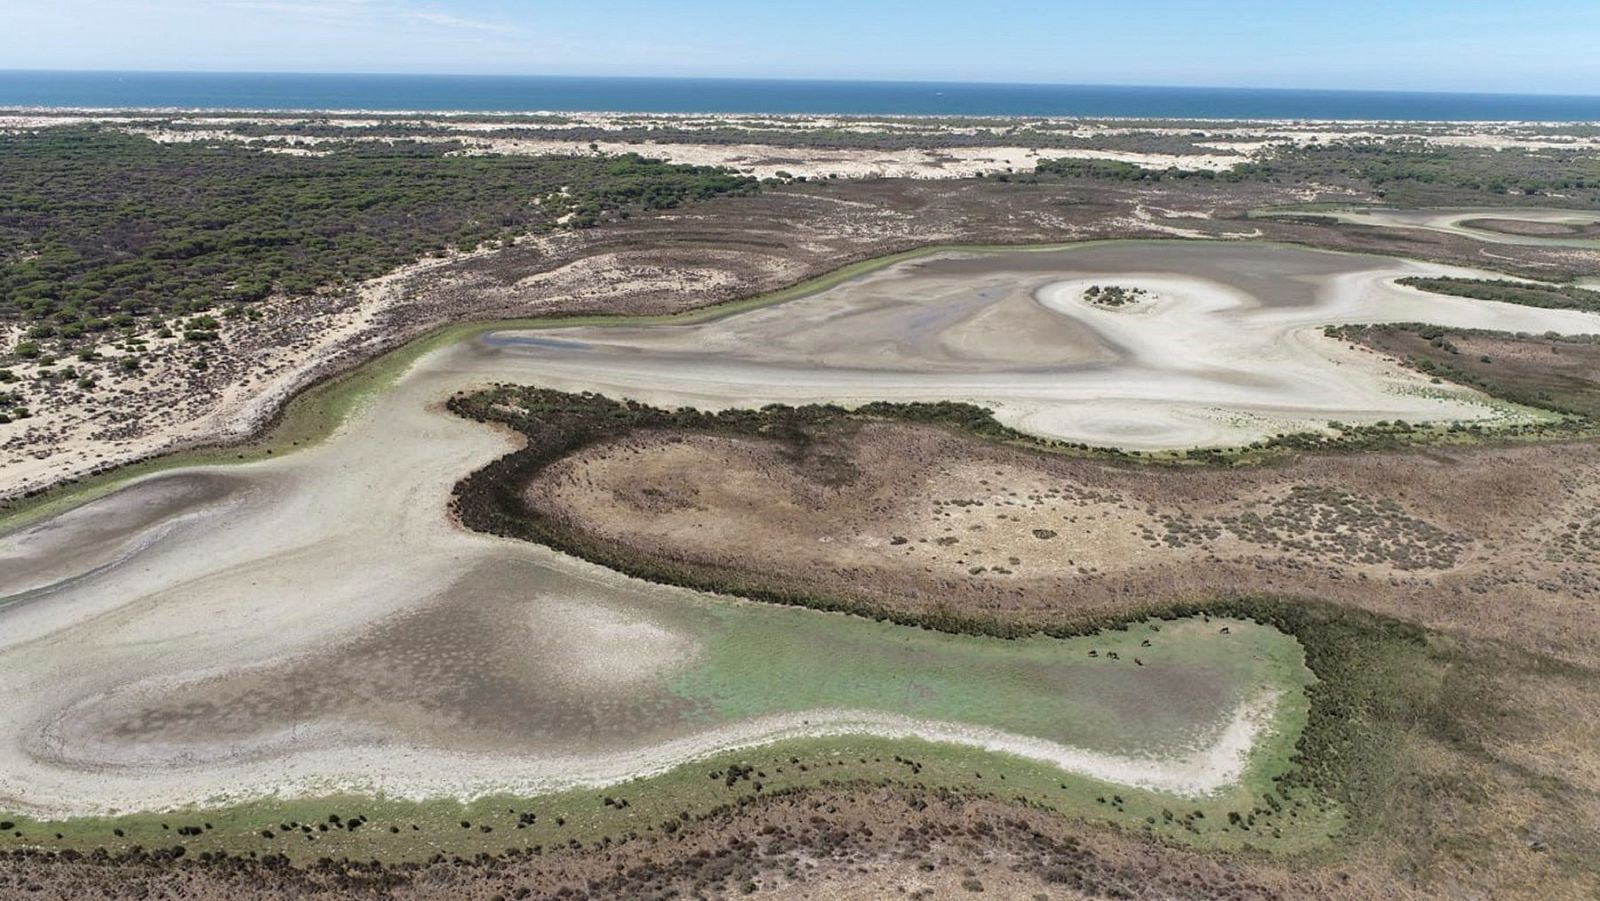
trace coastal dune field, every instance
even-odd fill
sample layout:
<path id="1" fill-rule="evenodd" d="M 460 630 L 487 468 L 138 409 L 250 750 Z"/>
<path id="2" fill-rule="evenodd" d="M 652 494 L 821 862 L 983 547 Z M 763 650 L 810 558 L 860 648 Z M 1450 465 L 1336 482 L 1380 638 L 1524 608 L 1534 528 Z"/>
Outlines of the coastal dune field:
<path id="1" fill-rule="evenodd" d="M 1153 449 L 1248 442 L 1284 429 L 1344 421 L 1489 419 L 1526 416 L 1465 389 L 1442 387 L 1320 334 L 1326 323 L 1418 320 L 1515 331 L 1600 332 L 1597 316 L 1423 295 L 1388 284 L 1396 276 L 1440 271 L 1442 267 L 1273 246 L 1140 242 L 1035 252 L 952 253 L 893 267 L 817 295 L 699 325 L 501 332 L 427 353 L 391 386 L 373 393 L 327 442 L 259 463 L 176 470 L 142 479 L 87 506 L 0 536 L 0 660 L 10 689 L 0 701 L 0 801 L 8 808 L 61 817 L 351 791 L 415 799 L 555 791 L 657 773 L 720 750 L 826 735 L 909 736 L 1009 755 L 1087 778 L 1185 798 L 1229 791 L 1284 764 L 1310 681 L 1295 641 L 1265 625 L 1187 621 L 1082 638 L 999 641 L 751 604 L 633 580 L 541 547 L 466 531 L 446 513 L 453 484 L 516 446 L 512 436 L 448 414 L 442 403 L 454 393 L 499 381 L 607 393 L 667 406 L 746 407 L 770 403 L 968 400 L 995 407 L 1001 420 L 1044 437 Z M 1138 288 L 1133 303 L 1110 307 L 1085 298 L 1089 286 Z"/>

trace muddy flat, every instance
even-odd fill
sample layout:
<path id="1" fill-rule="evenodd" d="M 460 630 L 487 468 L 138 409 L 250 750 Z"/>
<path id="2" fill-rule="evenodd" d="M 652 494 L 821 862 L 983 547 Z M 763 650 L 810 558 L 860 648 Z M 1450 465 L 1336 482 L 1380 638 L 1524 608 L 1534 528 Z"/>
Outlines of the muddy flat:
<path id="1" fill-rule="evenodd" d="M 1058 253 L 959 254 L 896 267 L 820 295 L 699 326 L 507 332 L 427 354 L 393 386 L 371 397 L 329 442 L 266 462 L 149 477 L 79 510 L 0 537 L 0 659 L 10 687 L 0 704 L 0 797 L 8 806 L 66 814 L 152 807 L 280 792 L 381 791 L 397 797 L 538 791 L 658 771 L 712 750 L 817 734 L 911 735 L 1027 756 L 1087 776 L 1175 792 L 1203 792 L 1237 779 L 1258 734 L 1299 686 L 1292 640 L 1268 629 L 1171 631 L 1143 665 L 1111 671 L 1079 641 L 1008 642 L 939 636 L 800 610 L 773 610 L 631 580 L 537 547 L 462 531 L 445 513 L 453 483 L 516 446 L 510 436 L 448 415 L 440 402 L 455 392 L 496 380 L 605 391 L 670 405 L 747 406 L 778 400 L 970 399 L 995 406 L 1010 421 L 1039 434 L 1138 446 L 1219 443 L 1328 418 L 1476 418 L 1506 415 L 1471 392 L 1421 391 L 1417 376 L 1321 337 L 1324 322 L 1422 319 L 1509 330 L 1600 331 L 1596 316 L 1404 293 L 1387 280 L 1440 267 L 1264 246 L 1148 243 L 1088 246 Z M 1150 299 L 1113 311 L 1082 302 L 1086 286 L 1109 283 L 1146 289 Z"/>
<path id="2" fill-rule="evenodd" d="M 1467 237 L 1490 243 L 1592 249 L 1600 248 L 1599 214 L 1578 210 L 1544 209 L 1498 209 L 1494 208 L 1413 210 L 1365 208 L 1361 209 L 1324 213 L 1296 213 L 1302 215 L 1321 216 L 1358 224 L 1426 230 Z"/>
<path id="3" fill-rule="evenodd" d="M 482 358 L 500 363 L 509 380 L 571 391 L 591 390 L 665 407 L 729 408 L 818 401 L 966 401 L 992 407 L 1002 422 L 1027 432 L 1089 443 L 1147 450 L 1245 444 L 1271 434 L 1382 420 L 1488 420 L 1505 415 L 1472 391 L 1451 389 L 1396 366 L 1382 366 L 1319 333 L 1331 323 L 1416 321 L 1510 331 L 1600 332 L 1600 316 L 1422 295 L 1391 285 L 1393 278 L 1449 268 L 1268 245 L 1141 242 L 1088 245 L 1058 251 L 955 255 L 903 264 L 812 297 L 702 325 L 660 328 L 581 328 L 492 335 L 478 348 Z M 1085 291 L 1100 284 L 1145 290 L 1141 303 L 1109 308 L 1084 301 Z"/>
<path id="4" fill-rule="evenodd" d="M 1462 220 L 1459 225 L 1466 228 L 1512 235 L 1539 237 L 1565 237 L 1588 238 L 1600 237 L 1600 223 L 1586 216 L 1575 216 L 1563 219 L 1531 220 L 1490 217 Z"/>

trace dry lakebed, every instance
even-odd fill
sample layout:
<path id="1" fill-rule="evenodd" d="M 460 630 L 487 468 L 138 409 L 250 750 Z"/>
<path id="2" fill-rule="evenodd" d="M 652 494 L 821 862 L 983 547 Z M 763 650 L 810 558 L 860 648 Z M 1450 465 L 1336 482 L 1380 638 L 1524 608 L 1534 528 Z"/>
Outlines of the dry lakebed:
<path id="1" fill-rule="evenodd" d="M 359 794 L 403 801 L 541 796 L 670 779 L 687 764 L 752 749 L 802 770 L 800 750 L 852 755 L 884 738 L 910 741 L 950 772 L 1004 779 L 1062 806 L 1116 790 L 1137 803 L 1203 805 L 1255 793 L 1286 769 L 1313 678 L 1294 639 L 1251 621 L 1187 618 L 1073 638 L 991 639 L 762 604 L 636 580 L 534 544 L 471 532 L 450 518 L 447 503 L 456 481 L 517 447 L 516 436 L 450 415 L 443 403 L 456 393 L 499 382 L 599 393 L 665 407 L 744 408 L 772 404 L 967 401 L 993 409 L 999 422 L 1035 436 L 1147 451 L 1242 445 L 1281 432 L 1384 420 L 1518 422 L 1547 415 L 1432 379 L 1322 334 L 1327 324 L 1413 321 L 1529 333 L 1600 333 L 1600 316 L 1424 294 L 1392 283 L 1403 275 L 1478 275 L 1438 265 L 1262 244 L 1139 241 L 996 252 L 954 251 L 897 263 L 812 295 L 695 324 L 492 331 L 433 349 L 358 406 L 329 440 L 257 462 L 173 469 L 138 478 L 81 506 L 0 532 L 0 807 L 47 821 Z M 1090 287 L 1125 288 L 1128 303 L 1095 303 Z"/>

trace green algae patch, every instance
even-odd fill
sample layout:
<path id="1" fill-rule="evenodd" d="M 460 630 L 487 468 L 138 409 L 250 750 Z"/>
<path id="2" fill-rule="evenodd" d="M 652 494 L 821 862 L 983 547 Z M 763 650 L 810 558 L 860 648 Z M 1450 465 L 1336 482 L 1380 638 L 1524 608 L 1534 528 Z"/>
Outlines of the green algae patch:
<path id="1" fill-rule="evenodd" d="M 837 615 L 820 616 L 790 609 L 743 604 L 718 612 L 726 627 L 709 640 L 704 663 L 673 678 L 672 689 L 726 719 L 826 709 L 877 711 L 924 721 L 955 723 L 1111 754 L 1149 756 L 1180 754 L 1219 731 L 1238 708 L 1268 691 L 1279 697 L 1303 692 L 1310 679 L 1297 643 L 1276 630 L 1243 621 L 1140 623 L 1121 630 L 1068 639 L 1035 636 L 1013 639 L 943 633 Z"/>

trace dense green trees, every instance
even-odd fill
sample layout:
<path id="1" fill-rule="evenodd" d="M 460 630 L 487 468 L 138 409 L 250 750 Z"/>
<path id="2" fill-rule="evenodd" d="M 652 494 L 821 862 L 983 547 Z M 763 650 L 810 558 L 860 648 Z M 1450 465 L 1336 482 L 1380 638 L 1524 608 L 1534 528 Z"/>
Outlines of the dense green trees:
<path id="1" fill-rule="evenodd" d="M 145 138 L 85 127 L 0 136 L 0 318 L 31 322 L 36 339 L 66 339 L 210 309 L 222 303 L 256 301 L 274 293 L 293 295 L 377 275 L 420 256 L 556 227 L 584 227 L 630 208 L 666 209 L 685 201 L 758 190 L 756 181 L 715 168 L 672 165 L 634 155 L 569 157 L 466 156 L 454 144 L 324 144 L 311 156 L 266 152 L 230 142 L 159 144 Z"/>
<path id="2" fill-rule="evenodd" d="M 1579 148 L 1506 151 L 1435 144 L 1420 138 L 1382 138 L 1358 137 L 1295 145 L 1286 143 L 1267 149 L 1260 157 L 1219 172 L 1145 168 L 1131 163 L 1099 159 L 1041 159 L 1036 166 L 1036 175 L 1079 177 L 1124 181 L 1161 181 L 1188 177 L 1229 181 L 1352 186 L 1371 191 L 1399 204 L 1442 205 L 1452 202 L 1484 202 L 1493 197 L 1519 200 L 1557 195 L 1562 206 L 1589 207 L 1600 205 L 1600 160 Z"/>
<path id="3" fill-rule="evenodd" d="M 1040 159 L 1036 165 L 1035 173 L 1065 177 L 1082 177 L 1123 181 L 1156 181 L 1193 178 L 1212 179 L 1217 175 L 1209 170 L 1194 170 L 1175 168 L 1153 169 L 1126 162 L 1105 159 L 1070 158 Z"/>
<path id="4" fill-rule="evenodd" d="M 1419 138 L 1352 138 L 1294 147 L 1284 145 L 1242 174 L 1259 179 L 1351 178 L 1383 190 L 1432 186 L 1493 195 L 1539 196 L 1557 192 L 1579 191 L 1591 204 L 1600 185 L 1600 161 L 1582 149 L 1509 152 L 1487 149 L 1438 145 Z"/>

